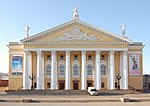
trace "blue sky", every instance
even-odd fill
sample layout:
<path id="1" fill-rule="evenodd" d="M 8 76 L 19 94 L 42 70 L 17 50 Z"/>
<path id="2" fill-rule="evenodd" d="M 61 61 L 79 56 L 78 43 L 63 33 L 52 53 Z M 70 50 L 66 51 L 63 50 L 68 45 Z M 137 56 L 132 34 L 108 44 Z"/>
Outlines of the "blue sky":
<path id="1" fill-rule="evenodd" d="M 145 46 L 143 50 L 144 54 L 143 64 L 144 74 L 150 73 L 150 65 L 149 61 L 150 47 L 150 8 L 149 3 L 150 5 L 150 0 L 0 0 L 0 68 L 0 72 L 8 72 L 8 51 L 7 44 L 12 41 L 19 41 L 24 38 L 24 28 L 27 23 L 31 28 L 30 32 L 30 36 L 35 34 L 71 20 L 72 18 L 72 11 L 74 7 L 77 7 L 79 12 L 79 16 L 81 20 L 92 25 L 97 26 L 115 34 L 121 35 L 120 24 L 125 24 L 127 28 L 126 36 L 134 41 L 142 41 Z"/>

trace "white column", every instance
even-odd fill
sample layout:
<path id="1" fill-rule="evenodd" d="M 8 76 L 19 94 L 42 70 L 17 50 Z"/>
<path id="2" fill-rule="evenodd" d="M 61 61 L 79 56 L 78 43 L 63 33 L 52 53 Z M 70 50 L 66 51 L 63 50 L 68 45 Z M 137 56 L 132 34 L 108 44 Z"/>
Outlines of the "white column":
<path id="1" fill-rule="evenodd" d="M 66 70 L 65 83 L 65 90 L 70 90 L 70 51 L 66 51 Z"/>
<path id="2" fill-rule="evenodd" d="M 57 64 L 56 55 L 56 51 L 51 51 L 52 57 L 52 58 L 51 62 L 52 60 L 51 65 L 51 90 L 56 90 L 57 88 Z"/>
<path id="3" fill-rule="evenodd" d="M 124 81 L 123 72 L 123 53 L 121 51 L 120 56 L 120 77 L 121 75 L 120 84 L 120 89 L 123 89 L 124 88 L 124 84 L 122 83 L 124 83 L 123 79 Z"/>
<path id="4" fill-rule="evenodd" d="M 128 89 L 128 55 L 127 51 L 123 51 L 123 70 L 124 84 L 124 88 L 122 89 Z"/>
<path id="5" fill-rule="evenodd" d="M 24 51 L 24 66 L 23 79 L 23 89 L 26 90 L 29 88 L 29 79 L 28 66 L 28 51 Z"/>
<path id="6" fill-rule="evenodd" d="M 43 66 L 42 59 L 43 61 L 42 57 L 43 59 L 41 51 L 37 51 L 37 88 L 35 89 L 40 90 L 44 89 L 44 70 L 41 68 L 43 67 L 42 64 Z"/>
<path id="7" fill-rule="evenodd" d="M 32 76 L 32 53 L 30 51 L 28 54 L 28 75 L 31 76 Z M 31 89 L 32 83 L 32 81 L 29 77 L 29 84 L 28 82 L 29 86 L 28 85 L 29 88 L 27 89 Z"/>
<path id="8" fill-rule="evenodd" d="M 81 79 L 82 77 L 81 82 L 81 90 L 86 90 L 87 89 L 86 86 L 86 51 L 82 51 L 82 72 Z"/>
<path id="9" fill-rule="evenodd" d="M 97 90 L 101 89 L 101 74 L 100 61 L 100 51 L 96 51 L 96 88 Z"/>
<path id="10" fill-rule="evenodd" d="M 110 90 L 116 89 L 115 88 L 115 71 L 114 68 L 115 70 L 114 65 L 114 51 L 110 51 Z"/>

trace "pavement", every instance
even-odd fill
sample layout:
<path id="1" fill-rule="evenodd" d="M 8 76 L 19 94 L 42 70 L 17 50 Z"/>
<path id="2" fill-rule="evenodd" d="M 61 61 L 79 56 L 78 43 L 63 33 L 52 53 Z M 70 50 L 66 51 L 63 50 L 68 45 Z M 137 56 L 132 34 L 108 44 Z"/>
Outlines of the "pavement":
<path id="1" fill-rule="evenodd" d="M 23 102 L 24 99 L 24 101 L 33 100 L 29 102 L 38 103 L 78 103 L 78 102 L 80 103 L 91 102 L 89 103 L 94 102 L 92 103 L 98 102 L 96 103 L 101 102 L 121 102 L 120 99 L 121 98 L 128 98 L 134 102 L 149 102 L 150 104 L 150 93 L 134 94 L 115 95 L 100 95 L 96 96 L 84 95 L 56 95 L 57 96 L 53 95 L 11 95 L 4 93 L 0 93 L 0 103 L 13 102 L 19 102 L 19 103 Z"/>
<path id="2" fill-rule="evenodd" d="M 128 102 L 124 103 L 118 102 L 97 102 L 83 103 L 18 103 L 14 102 L 16 103 L 2 102 L 4 103 L 0 103 L 0 106 L 150 106 L 150 102 L 135 102 L 137 103 L 133 102 Z"/>

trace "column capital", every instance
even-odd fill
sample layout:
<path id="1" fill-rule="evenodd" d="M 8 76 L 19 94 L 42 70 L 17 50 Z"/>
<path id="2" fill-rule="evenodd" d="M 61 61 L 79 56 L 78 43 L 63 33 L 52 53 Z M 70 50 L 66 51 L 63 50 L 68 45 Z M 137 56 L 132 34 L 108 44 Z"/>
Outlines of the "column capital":
<path id="1" fill-rule="evenodd" d="M 101 52 L 100 50 L 96 50 L 95 53 L 98 54 Z"/>
<path id="2" fill-rule="evenodd" d="M 84 54 L 86 53 L 86 50 L 82 50 L 81 53 Z"/>
<path id="3" fill-rule="evenodd" d="M 24 53 L 28 53 L 28 50 L 24 50 Z"/>
<path id="4" fill-rule="evenodd" d="M 70 54 L 70 50 L 66 50 L 65 52 L 66 54 Z"/>
<path id="5" fill-rule="evenodd" d="M 32 53 L 30 52 L 28 52 L 28 55 L 32 55 Z"/>
<path id="6" fill-rule="evenodd" d="M 114 54 L 115 51 L 113 50 L 108 51 L 111 53 L 109 54 Z"/>
<path id="7" fill-rule="evenodd" d="M 123 53 L 128 54 L 128 51 L 125 51 L 124 49 Z"/>
<path id="8" fill-rule="evenodd" d="M 53 50 L 51 51 L 52 55 L 55 55 L 57 53 L 55 52 L 57 51 Z"/>
<path id="9" fill-rule="evenodd" d="M 38 50 L 35 52 L 40 53 L 41 53 L 41 50 Z"/>

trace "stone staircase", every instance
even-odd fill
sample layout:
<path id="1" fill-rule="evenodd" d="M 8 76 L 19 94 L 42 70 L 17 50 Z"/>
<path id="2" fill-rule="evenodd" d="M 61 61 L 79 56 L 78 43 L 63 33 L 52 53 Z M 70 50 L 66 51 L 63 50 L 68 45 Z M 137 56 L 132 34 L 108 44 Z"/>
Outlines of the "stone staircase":
<path id="1" fill-rule="evenodd" d="M 88 95 L 88 94 L 87 90 L 20 90 L 14 91 L 8 90 L 7 92 L 8 94 L 17 95 L 56 95 L 54 96 L 59 95 Z M 117 95 L 132 94 L 139 94 L 143 92 L 139 92 L 134 90 L 99 90 L 98 93 L 98 95 Z"/>
<path id="2" fill-rule="evenodd" d="M 13 91 L 9 90 L 11 91 L 8 90 L 7 92 L 8 94 L 23 95 L 86 95 L 89 93 L 85 90 L 21 90 Z"/>

